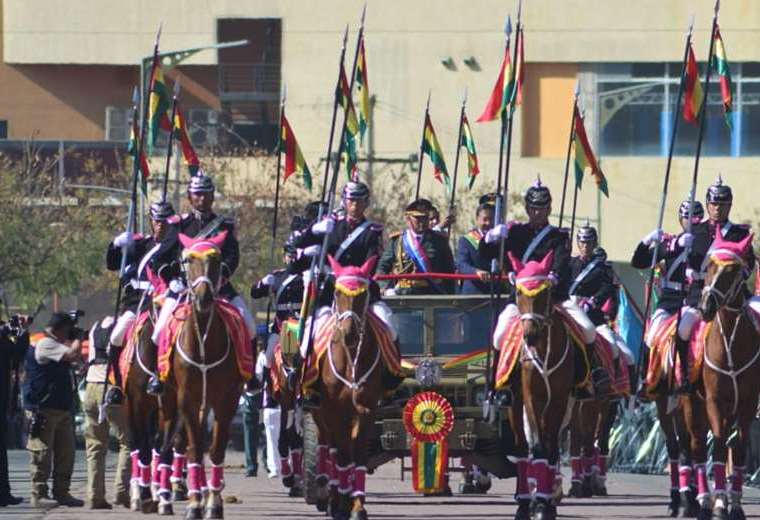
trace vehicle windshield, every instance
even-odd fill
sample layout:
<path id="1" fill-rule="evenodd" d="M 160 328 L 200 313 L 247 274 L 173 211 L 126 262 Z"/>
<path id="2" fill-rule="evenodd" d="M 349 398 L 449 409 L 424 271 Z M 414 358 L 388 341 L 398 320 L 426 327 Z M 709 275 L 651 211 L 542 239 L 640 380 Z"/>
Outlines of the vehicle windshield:
<path id="1" fill-rule="evenodd" d="M 491 322 L 489 309 L 486 305 L 469 310 L 457 309 L 436 309 L 434 314 L 435 324 L 435 338 L 434 351 L 437 356 L 459 355 L 486 348 L 490 345 Z"/>
<path id="2" fill-rule="evenodd" d="M 397 324 L 402 356 L 420 356 L 424 354 L 424 311 L 417 309 L 400 309 L 394 312 L 394 318 Z"/>

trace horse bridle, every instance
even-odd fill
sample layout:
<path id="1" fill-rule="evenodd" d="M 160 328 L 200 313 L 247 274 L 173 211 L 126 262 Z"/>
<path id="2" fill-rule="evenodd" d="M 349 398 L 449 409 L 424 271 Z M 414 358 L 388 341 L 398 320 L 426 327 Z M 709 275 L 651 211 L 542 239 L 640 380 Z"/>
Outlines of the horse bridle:
<path id="1" fill-rule="evenodd" d="M 524 293 L 531 292 L 530 296 L 535 296 L 542 292 L 551 288 L 551 283 L 552 279 L 547 275 L 533 275 L 513 279 L 516 290 Z M 530 312 L 520 314 L 521 321 L 532 321 L 536 324 L 537 332 L 541 331 L 548 325 L 551 308 L 551 298 L 547 298 L 547 301 L 545 313 Z M 540 282 L 540 288 L 536 291 L 527 291 L 519 287 L 527 282 Z"/>
<path id="2" fill-rule="evenodd" d="M 355 391 L 364 385 L 374 371 L 378 364 L 380 359 L 380 349 L 378 348 L 373 362 L 369 369 L 357 380 L 356 369 L 364 340 L 366 328 L 366 317 L 369 306 L 370 295 L 368 293 L 368 288 L 369 282 L 367 281 L 365 299 L 361 315 L 351 309 L 338 313 L 336 302 L 334 301 L 332 305 L 332 313 L 336 316 L 331 343 L 328 349 L 328 358 L 332 372 L 339 381 L 352 390 Z M 354 323 L 358 325 L 359 333 L 359 339 L 355 348 L 356 350 L 355 354 L 352 358 L 349 348 L 345 343 L 345 341 L 341 343 L 351 368 L 351 381 L 341 375 L 335 366 L 333 358 L 332 347 L 335 343 L 334 339 L 340 323 L 347 319 L 351 319 Z"/>
<path id="3" fill-rule="evenodd" d="M 705 286 L 702 291 L 702 294 L 713 299 L 718 308 L 725 306 L 727 310 L 734 312 L 741 312 L 740 308 L 729 307 L 727 303 L 737 296 L 742 287 L 743 280 L 740 271 L 727 290 L 723 291 L 714 286 L 724 271 L 724 267 L 728 264 L 718 265 L 718 269 L 710 284 Z M 730 263 L 744 267 L 746 264 L 742 258 L 732 252 L 721 250 L 717 250 L 724 254 L 730 254 L 735 261 Z"/>

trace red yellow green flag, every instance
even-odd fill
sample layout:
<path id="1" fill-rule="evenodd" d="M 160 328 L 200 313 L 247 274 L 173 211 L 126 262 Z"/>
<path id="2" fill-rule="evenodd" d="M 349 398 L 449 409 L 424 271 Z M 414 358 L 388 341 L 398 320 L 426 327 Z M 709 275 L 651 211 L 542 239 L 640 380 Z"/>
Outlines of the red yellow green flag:
<path id="1" fill-rule="evenodd" d="M 694 54 L 693 47 L 690 46 L 687 60 L 685 80 L 685 98 L 683 110 L 683 116 L 686 121 L 695 124 L 697 124 L 704 97 L 702 87 L 699 78 L 699 72 L 697 62 Z"/>
<path id="2" fill-rule="evenodd" d="M 436 180 L 446 185 L 447 189 L 450 189 L 450 178 L 445 164 L 444 157 L 431 121 L 429 116 L 426 112 L 425 120 L 425 124 L 423 136 L 422 149 L 423 153 L 427 154 L 434 166 L 434 173 Z"/>
<path id="3" fill-rule="evenodd" d="M 304 185 L 310 190 L 312 189 L 312 179 L 310 171 L 302 153 L 299 145 L 287 119 L 283 113 L 281 117 L 281 131 L 280 152 L 285 154 L 285 163 L 284 178 L 283 182 L 287 180 L 293 173 L 297 172 L 301 174 L 303 178 Z"/>
<path id="4" fill-rule="evenodd" d="M 498 119 L 504 111 L 511 92 L 509 85 L 513 75 L 511 63 L 509 46 L 507 45 L 499 74 L 487 104 L 482 113 L 477 120 L 477 122 L 486 122 Z"/>
<path id="5" fill-rule="evenodd" d="M 165 82 L 164 75 L 157 56 L 155 56 L 152 64 L 148 106 L 148 120 L 149 126 L 148 143 L 148 153 L 152 153 L 153 147 L 158 136 L 159 126 L 167 129 L 171 128 L 170 118 L 167 113 L 171 108 L 171 98 L 169 91 Z"/>
<path id="6" fill-rule="evenodd" d="M 716 26 L 714 47 L 715 47 L 712 63 L 713 68 L 718 75 L 725 116 L 725 120 L 729 128 L 732 129 L 732 116 L 733 110 L 732 105 L 731 76 L 725 50 L 725 47 L 718 27 Z"/>
<path id="7" fill-rule="evenodd" d="M 365 51 L 364 38 L 361 38 L 360 47 L 357 65 L 355 80 L 357 84 L 357 89 L 359 96 L 359 123 L 360 137 L 362 144 L 364 135 L 370 123 L 370 106 L 368 85 L 367 66 Z"/>
<path id="8" fill-rule="evenodd" d="M 187 130 L 186 120 L 178 104 L 176 108 L 174 123 L 175 136 L 179 139 L 183 155 L 184 162 L 188 169 L 191 176 L 196 176 L 200 166 L 198 157 L 191 142 L 189 134 Z"/>
<path id="9" fill-rule="evenodd" d="M 522 88 L 525 74 L 524 57 L 524 34 L 522 28 L 519 28 L 517 38 L 517 55 L 516 64 L 513 72 L 514 76 L 511 82 L 511 90 L 507 103 L 513 109 L 517 106 L 522 104 Z"/>
<path id="10" fill-rule="evenodd" d="M 584 172 L 587 168 L 591 168 L 591 175 L 594 179 L 599 190 L 607 197 L 609 197 L 607 181 L 594 155 L 587 137 L 582 116 L 576 116 L 574 124 L 574 140 L 573 144 L 575 153 L 575 167 L 576 185 L 580 188 Z"/>
<path id="11" fill-rule="evenodd" d="M 347 173 L 350 179 L 357 163 L 357 150 L 356 143 L 359 132 L 359 125 L 351 96 L 351 93 L 344 69 L 341 69 L 340 76 L 340 84 L 336 93 L 339 104 L 343 107 L 346 120 L 345 125 L 344 150 L 342 159 L 346 162 Z"/>
<path id="12" fill-rule="evenodd" d="M 136 120 L 133 120 L 130 130 L 130 138 L 128 146 L 128 153 L 130 153 L 135 161 L 139 161 L 139 169 L 141 177 L 141 187 L 144 193 L 147 191 L 147 182 L 150 176 L 150 170 L 146 155 L 144 150 L 139 150 L 140 154 L 139 159 L 137 156 L 139 147 L 139 131 Z"/>
<path id="13" fill-rule="evenodd" d="M 469 182 L 468 185 L 468 189 L 472 189 L 475 180 L 480 171 L 478 161 L 475 145 L 471 129 L 466 115 L 463 111 L 462 116 L 462 136 L 460 146 L 464 147 L 467 151 L 468 171 Z"/>

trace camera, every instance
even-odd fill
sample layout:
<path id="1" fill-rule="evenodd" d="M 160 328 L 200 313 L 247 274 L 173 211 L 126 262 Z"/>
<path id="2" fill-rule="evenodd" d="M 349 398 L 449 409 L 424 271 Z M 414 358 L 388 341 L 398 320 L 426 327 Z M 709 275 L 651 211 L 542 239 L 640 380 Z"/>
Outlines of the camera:
<path id="1" fill-rule="evenodd" d="M 85 311 L 78 309 L 66 312 L 71 320 L 72 320 L 73 324 L 69 332 L 67 339 L 72 341 L 77 340 L 85 340 L 88 336 L 88 332 L 80 327 L 77 326 L 79 318 L 85 315 Z"/>
<path id="2" fill-rule="evenodd" d="M 46 422 L 46 417 L 38 412 L 34 412 L 32 416 L 29 429 L 29 434 L 31 438 L 35 438 L 39 439 L 40 437 Z"/>

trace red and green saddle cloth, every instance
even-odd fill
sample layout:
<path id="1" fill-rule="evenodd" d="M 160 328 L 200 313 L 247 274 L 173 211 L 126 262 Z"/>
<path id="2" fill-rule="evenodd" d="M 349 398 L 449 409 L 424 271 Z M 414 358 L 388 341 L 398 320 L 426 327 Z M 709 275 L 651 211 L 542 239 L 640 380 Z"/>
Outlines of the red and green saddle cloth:
<path id="1" fill-rule="evenodd" d="M 681 384 L 680 358 L 676 355 L 675 338 L 678 314 L 676 313 L 665 320 L 662 320 L 653 332 L 653 340 L 649 348 L 649 360 L 646 377 L 646 387 L 648 392 L 653 393 L 660 384 L 669 382 L 671 374 L 675 373 L 676 383 Z M 704 360 L 704 342 L 713 322 L 705 322 L 700 320 L 695 326 L 689 345 L 689 379 L 692 384 L 697 383 L 701 374 L 702 365 Z M 644 336 L 649 337 L 649 328 Z M 652 327 L 650 322 L 647 327 Z"/>
<path id="2" fill-rule="evenodd" d="M 125 338 L 124 347 L 119 357 L 118 366 L 120 373 L 123 387 L 126 388 L 127 378 L 135 356 L 139 343 L 139 339 L 143 329 L 150 319 L 150 315 L 148 311 L 143 311 L 130 326 L 125 333 Z M 144 362 L 154 365 L 153 360 L 145 360 Z M 113 375 L 111 375 L 110 379 L 113 384 Z"/>
<path id="3" fill-rule="evenodd" d="M 307 394 L 313 387 L 319 376 L 319 367 L 330 343 L 336 326 L 337 315 L 333 314 L 318 323 L 313 343 L 313 348 L 307 364 L 307 368 L 302 380 L 302 391 Z M 403 371 L 401 365 L 401 355 L 392 337 L 392 333 L 380 319 L 369 310 L 366 315 L 366 326 L 377 342 L 381 353 L 381 359 L 386 370 L 397 376 L 403 376 Z"/>
<path id="4" fill-rule="evenodd" d="M 508 325 L 506 331 L 500 339 L 498 344 L 499 356 L 496 375 L 496 390 L 501 389 L 505 387 L 521 355 L 523 340 L 523 331 L 521 319 L 517 315 Z M 627 369 L 621 354 L 616 362 L 614 358 L 611 346 L 601 335 L 597 334 L 595 345 L 596 352 L 603 368 L 607 371 L 611 382 L 613 395 L 624 395 L 630 392 Z M 586 348 L 582 340 L 582 332 L 579 325 L 572 318 L 560 305 L 556 305 L 555 310 L 561 318 L 572 343 L 576 349 L 576 353 L 582 355 L 586 366 L 587 377 L 576 386 L 582 386 L 587 384 L 590 365 Z"/>
<path id="5" fill-rule="evenodd" d="M 250 335 L 243 318 L 235 307 L 224 300 L 216 298 L 214 312 L 220 316 L 228 332 L 240 375 L 247 382 L 252 376 L 254 363 Z M 172 353 L 184 324 L 192 311 L 191 303 L 182 303 L 177 305 L 166 325 L 159 336 L 158 369 L 161 381 L 166 381 L 170 374 L 171 368 Z"/>

